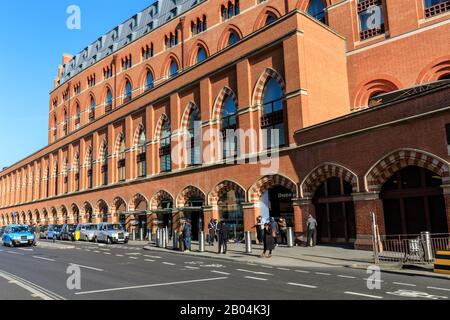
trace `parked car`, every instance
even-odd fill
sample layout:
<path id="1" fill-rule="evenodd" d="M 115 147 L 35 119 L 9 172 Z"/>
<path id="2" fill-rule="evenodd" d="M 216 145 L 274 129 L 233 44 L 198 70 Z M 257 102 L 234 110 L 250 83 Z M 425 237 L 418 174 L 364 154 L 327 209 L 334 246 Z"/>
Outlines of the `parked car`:
<path id="1" fill-rule="evenodd" d="M 75 241 L 75 231 L 77 226 L 73 224 L 64 224 L 61 229 L 58 238 L 60 240 L 66 240 Z"/>
<path id="2" fill-rule="evenodd" d="M 28 226 L 24 225 L 10 225 L 6 227 L 2 236 L 2 241 L 4 246 L 8 246 L 13 247 L 15 246 L 26 245 L 30 246 L 35 245 L 36 241 L 35 235 L 30 230 Z"/>
<path id="3" fill-rule="evenodd" d="M 39 237 L 40 239 L 44 239 L 47 238 L 48 226 L 46 225 L 42 225 L 44 226 L 40 226 L 40 230 Z"/>
<path id="4" fill-rule="evenodd" d="M 85 224 L 80 224 L 76 227 L 78 228 L 75 230 L 80 232 L 80 236 L 79 240 L 88 241 L 86 242 L 92 241 L 94 240 L 97 229 L 97 224 L 87 223 Z"/>
<path id="5" fill-rule="evenodd" d="M 129 239 L 129 233 L 123 229 L 122 225 L 118 224 L 106 223 L 100 223 L 96 232 L 95 235 L 94 241 L 99 242 L 104 242 L 109 244 L 114 243 L 127 243 Z"/>
<path id="6" fill-rule="evenodd" d="M 48 226 L 47 237 L 45 238 L 50 239 L 58 239 L 60 231 L 62 227 L 62 225 L 50 225 Z"/>

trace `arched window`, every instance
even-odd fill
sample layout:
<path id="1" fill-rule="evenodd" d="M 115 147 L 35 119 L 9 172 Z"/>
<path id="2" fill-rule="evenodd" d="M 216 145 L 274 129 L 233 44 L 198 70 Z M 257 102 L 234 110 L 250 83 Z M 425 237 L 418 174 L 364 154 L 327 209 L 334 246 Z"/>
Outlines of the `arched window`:
<path id="1" fill-rule="evenodd" d="M 194 109 L 191 114 L 189 120 L 189 130 L 188 128 L 190 138 L 188 142 L 188 148 L 189 152 L 188 165 L 196 165 L 201 164 L 201 120 L 200 113 L 198 109 Z"/>
<path id="2" fill-rule="evenodd" d="M 68 133 L 68 115 L 66 110 L 64 110 L 64 122 L 63 127 L 64 135 L 67 135 Z"/>
<path id="3" fill-rule="evenodd" d="M 197 56 L 197 63 L 199 63 L 206 59 L 207 57 L 207 56 L 206 52 L 204 48 L 200 46 L 198 49 Z"/>
<path id="4" fill-rule="evenodd" d="M 102 181 L 103 185 L 107 185 L 108 183 L 108 147 L 106 143 L 103 146 L 103 154 L 102 152 L 103 162 L 101 168 L 102 177 Z"/>
<path id="5" fill-rule="evenodd" d="M 138 146 L 137 150 L 138 150 L 136 161 L 137 161 L 137 167 L 138 171 L 137 173 L 138 177 L 145 177 L 147 173 L 146 172 L 146 136 L 145 131 L 146 130 L 142 129 L 139 135 Z"/>
<path id="6" fill-rule="evenodd" d="M 55 172 L 54 189 L 54 195 L 57 196 L 59 191 L 58 189 L 59 181 L 59 169 L 58 164 L 56 161 L 55 168 Z"/>
<path id="7" fill-rule="evenodd" d="M 263 93 L 263 100 L 262 111 L 263 115 L 261 128 L 266 130 L 264 137 L 266 138 L 265 143 L 266 148 L 281 146 L 285 144 L 285 131 L 283 105 L 283 91 L 279 83 L 274 78 L 270 78 L 265 85 Z"/>
<path id="8" fill-rule="evenodd" d="M 164 172 L 170 172 L 171 170 L 171 130 L 169 121 L 165 121 L 162 127 L 160 146 L 160 151 L 161 171 Z"/>
<path id="9" fill-rule="evenodd" d="M 233 157 L 237 155 L 237 135 L 234 133 L 237 128 L 237 109 L 234 98 L 229 95 L 225 98 L 221 115 L 221 126 L 223 141 L 223 158 Z"/>
<path id="10" fill-rule="evenodd" d="M 77 102 L 76 109 L 75 126 L 76 129 L 79 129 L 80 127 L 81 112 L 79 104 Z"/>
<path id="11" fill-rule="evenodd" d="M 239 41 L 239 37 L 236 32 L 232 31 L 229 36 L 228 42 L 228 46 L 230 46 L 238 42 Z"/>
<path id="12" fill-rule="evenodd" d="M 153 88 L 154 84 L 154 80 L 152 72 L 149 69 L 147 72 L 146 81 L 146 85 L 145 90 L 149 90 Z"/>
<path id="13" fill-rule="evenodd" d="M 108 107 L 112 107 L 113 97 L 112 98 L 112 93 L 110 89 L 107 90 L 106 101 L 106 106 Z"/>
<path id="14" fill-rule="evenodd" d="M 66 157 L 64 164 L 63 173 L 63 192 L 65 195 L 68 191 L 68 161 Z"/>
<path id="15" fill-rule="evenodd" d="M 79 191 L 80 189 L 80 177 L 81 165 L 79 157 L 77 157 L 76 160 L 76 165 L 75 182 L 75 191 Z"/>
<path id="16" fill-rule="evenodd" d="M 126 178 L 125 173 L 126 163 L 125 144 L 125 140 L 123 135 L 119 143 L 119 152 L 117 164 L 118 170 L 118 181 L 125 181 Z"/>
<path id="17" fill-rule="evenodd" d="M 124 103 L 125 103 L 131 100 L 132 96 L 132 88 L 131 84 L 127 79 L 125 86 L 124 99 Z"/>
<path id="18" fill-rule="evenodd" d="M 273 14 L 269 13 L 266 18 L 265 25 L 269 25 L 276 21 L 277 19 Z"/>
<path id="19" fill-rule="evenodd" d="M 55 115 L 53 119 L 54 126 L 53 131 L 53 141 L 56 141 L 57 137 L 57 127 L 58 127 L 56 115 Z"/>
<path id="20" fill-rule="evenodd" d="M 444 75 L 439 78 L 438 80 L 450 80 L 450 73 L 445 75 Z"/>
<path id="21" fill-rule="evenodd" d="M 230 2 L 229 1 L 228 8 L 228 18 L 229 18 L 233 17 L 235 12 L 234 11 L 234 5 Z"/>
<path id="22" fill-rule="evenodd" d="M 323 23 L 326 23 L 325 14 L 325 7 L 323 1 L 324 0 L 311 0 L 308 6 L 307 11 L 308 14 Z"/>
<path id="23" fill-rule="evenodd" d="M 177 75 L 178 73 L 178 66 L 177 62 L 173 59 L 172 58 L 169 70 L 169 78 L 171 78 Z"/>
<path id="24" fill-rule="evenodd" d="M 89 120 L 93 120 L 95 117 L 95 102 L 94 97 L 91 96 L 90 103 L 89 116 Z"/>
<path id="25" fill-rule="evenodd" d="M 94 161 L 93 156 L 92 149 L 89 149 L 88 154 L 88 168 L 87 173 L 88 179 L 88 188 L 91 189 L 93 188 L 93 171 Z"/>

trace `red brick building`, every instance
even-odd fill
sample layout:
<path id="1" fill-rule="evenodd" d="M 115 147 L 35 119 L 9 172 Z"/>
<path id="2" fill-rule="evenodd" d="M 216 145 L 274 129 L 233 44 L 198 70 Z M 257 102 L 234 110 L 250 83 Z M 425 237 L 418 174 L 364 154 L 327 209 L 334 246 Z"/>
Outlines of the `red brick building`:
<path id="1" fill-rule="evenodd" d="M 370 231 L 369 211 L 376 212 L 383 234 L 414 233 L 425 228 L 433 232 L 448 232 L 450 217 L 449 186 L 448 115 L 450 64 L 450 1 L 434 0 L 279 0 L 187 1 L 179 2 L 160 0 L 101 37 L 76 56 L 65 55 L 50 96 L 48 146 L 0 172 L 0 224 L 5 225 L 14 221 L 33 224 L 114 221 L 130 227 L 166 225 L 176 229 L 181 218 L 190 218 L 198 231 L 211 217 L 222 218 L 232 225 L 233 235 L 239 238 L 244 230 L 252 230 L 257 215 L 285 217 L 298 233 L 302 233 L 307 213 L 315 214 L 319 220 L 321 241 L 355 243 L 357 247 L 366 245 Z M 280 132 L 278 158 L 272 153 L 265 159 L 264 135 L 276 131 Z M 212 133 L 238 129 L 241 135 L 223 146 Z M 224 163 L 222 150 L 226 151 L 236 163 Z M 275 162 L 277 168 L 267 170 Z"/>

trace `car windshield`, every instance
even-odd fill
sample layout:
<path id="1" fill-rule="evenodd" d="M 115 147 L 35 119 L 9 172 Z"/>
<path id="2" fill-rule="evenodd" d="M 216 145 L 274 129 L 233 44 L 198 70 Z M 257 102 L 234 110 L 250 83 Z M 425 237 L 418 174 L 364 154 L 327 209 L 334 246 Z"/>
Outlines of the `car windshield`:
<path id="1" fill-rule="evenodd" d="M 13 227 L 12 230 L 13 233 L 26 232 L 28 231 L 28 228 L 24 226 L 16 226 L 18 227 Z"/>
<path id="2" fill-rule="evenodd" d="M 71 232 L 75 231 L 76 227 L 76 225 L 69 225 L 68 228 L 70 232 Z"/>
<path id="3" fill-rule="evenodd" d="M 86 225 L 86 230 L 96 230 L 97 228 L 97 226 L 95 225 Z"/>
<path id="4" fill-rule="evenodd" d="M 108 226 L 107 224 L 107 229 L 110 230 L 122 230 L 122 226 L 119 224 L 109 224 Z"/>

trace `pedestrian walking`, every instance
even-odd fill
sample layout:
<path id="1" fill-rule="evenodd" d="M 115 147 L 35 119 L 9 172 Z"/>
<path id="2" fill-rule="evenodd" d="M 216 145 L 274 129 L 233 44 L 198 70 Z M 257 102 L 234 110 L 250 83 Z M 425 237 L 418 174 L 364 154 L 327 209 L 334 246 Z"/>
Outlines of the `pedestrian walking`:
<path id="1" fill-rule="evenodd" d="M 281 243 L 285 245 L 287 245 L 287 224 L 285 219 L 280 217 L 278 225 L 279 226 L 279 230 L 281 238 Z"/>
<path id="2" fill-rule="evenodd" d="M 214 244 L 214 240 L 216 235 L 217 225 L 214 219 L 211 219 L 208 225 L 208 242 L 210 246 L 213 246 Z"/>
<path id="3" fill-rule="evenodd" d="M 278 247 L 278 243 L 277 239 L 279 234 L 279 229 L 278 224 L 275 220 L 274 217 L 271 217 L 270 220 L 270 227 L 272 231 L 272 234 L 275 248 L 277 245 Z"/>
<path id="4" fill-rule="evenodd" d="M 263 242 L 263 234 L 264 224 L 261 216 L 258 216 L 257 219 L 256 224 L 251 228 L 256 228 L 256 229 L 258 244 L 262 244 Z"/>
<path id="5" fill-rule="evenodd" d="M 229 231 L 228 228 L 224 222 L 225 221 L 220 221 L 220 222 L 217 227 L 218 235 L 218 251 L 219 255 L 222 251 L 223 255 L 227 253 L 227 249 L 228 235 Z"/>
<path id="6" fill-rule="evenodd" d="M 268 257 L 266 258 L 271 258 L 272 254 L 272 250 L 274 249 L 274 243 L 273 230 L 271 229 L 271 225 L 267 222 L 264 226 L 263 232 L 262 237 L 263 235 L 263 240 L 264 248 L 263 252 L 260 256 L 261 258 Z M 268 252 L 267 256 L 266 254 L 267 250 Z"/>
<path id="7" fill-rule="evenodd" d="M 314 247 L 316 243 L 317 228 L 318 224 L 315 218 L 311 215 L 309 215 L 309 216 L 306 223 L 307 227 L 307 245 L 305 246 L 310 247 L 308 246 Z"/>
<path id="8" fill-rule="evenodd" d="M 192 227 L 190 221 L 191 220 L 186 220 L 183 230 L 183 233 L 184 251 L 191 251 L 191 245 Z"/>

